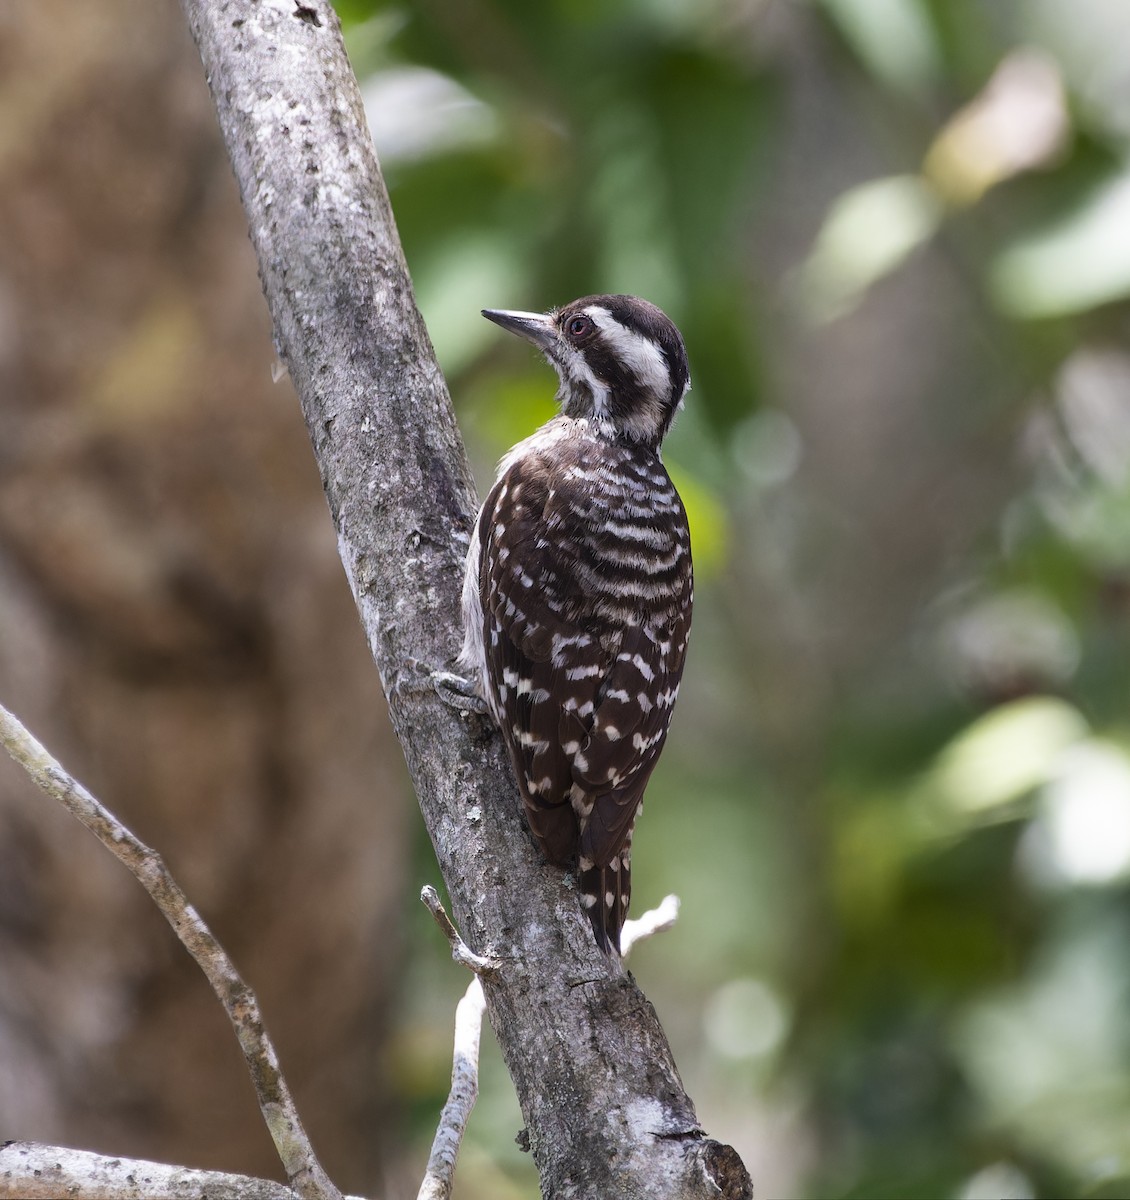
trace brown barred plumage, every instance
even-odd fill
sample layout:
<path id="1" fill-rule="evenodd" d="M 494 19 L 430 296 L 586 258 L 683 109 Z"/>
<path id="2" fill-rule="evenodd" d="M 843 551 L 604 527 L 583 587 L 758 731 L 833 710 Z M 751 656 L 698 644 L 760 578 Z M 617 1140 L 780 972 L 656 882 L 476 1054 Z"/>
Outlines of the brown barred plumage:
<path id="1" fill-rule="evenodd" d="M 676 327 L 654 306 L 632 296 L 590 296 L 546 315 L 484 311 L 491 320 L 535 343 L 559 372 L 562 413 L 506 454 L 480 513 L 469 550 L 464 591 L 465 643 L 461 662 L 479 673 L 480 688 L 510 750 L 532 832 L 550 862 L 577 869 L 579 891 L 601 948 L 617 948 L 630 897 L 631 838 L 644 790 L 665 740 L 683 669 L 693 597 L 689 532 L 682 504 L 660 459 L 659 447 L 690 385 L 685 350 Z"/>

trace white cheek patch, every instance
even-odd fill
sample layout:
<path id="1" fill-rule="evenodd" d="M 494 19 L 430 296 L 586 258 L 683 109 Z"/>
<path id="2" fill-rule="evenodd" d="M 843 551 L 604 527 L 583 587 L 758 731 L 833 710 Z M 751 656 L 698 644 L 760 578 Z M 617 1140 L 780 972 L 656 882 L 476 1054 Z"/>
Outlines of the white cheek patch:
<path id="1" fill-rule="evenodd" d="M 585 386 L 590 390 L 593 398 L 594 417 L 599 420 L 607 416 L 610 389 L 607 384 L 597 378 L 582 353 L 572 346 L 564 345 L 561 349 L 561 361 L 553 363 L 562 377 L 562 382 Z"/>
<path id="2" fill-rule="evenodd" d="M 599 328 L 604 342 L 632 373 L 643 388 L 660 398 L 667 398 L 671 389 L 670 372 L 665 358 L 660 348 L 654 341 L 623 325 L 614 318 L 609 310 L 599 305 L 591 305 L 584 310 Z"/>

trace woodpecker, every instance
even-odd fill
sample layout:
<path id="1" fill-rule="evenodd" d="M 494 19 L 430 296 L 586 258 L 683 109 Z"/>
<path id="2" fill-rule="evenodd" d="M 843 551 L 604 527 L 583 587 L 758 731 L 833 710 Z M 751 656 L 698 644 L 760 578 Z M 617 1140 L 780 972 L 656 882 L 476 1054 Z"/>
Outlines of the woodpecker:
<path id="1" fill-rule="evenodd" d="M 684 666 L 693 601 L 691 548 L 686 513 L 659 451 L 690 386 L 687 356 L 680 332 L 657 306 L 630 295 L 592 295 L 545 314 L 483 309 L 483 316 L 537 346 L 558 373 L 560 413 L 507 453 L 478 516 L 467 556 L 463 595 L 465 641 L 459 662 L 471 673 L 509 749 L 530 828 L 547 861 L 576 871 L 578 890 L 601 950 L 617 953 L 629 903 L 631 843 L 645 788 L 666 738 Z"/>

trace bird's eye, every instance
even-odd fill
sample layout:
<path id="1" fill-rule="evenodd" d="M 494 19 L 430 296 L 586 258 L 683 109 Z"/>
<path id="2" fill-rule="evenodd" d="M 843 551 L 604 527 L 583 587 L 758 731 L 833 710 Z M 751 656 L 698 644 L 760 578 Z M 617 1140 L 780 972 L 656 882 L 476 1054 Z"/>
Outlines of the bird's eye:
<path id="1" fill-rule="evenodd" d="M 593 322 L 588 316 L 574 316 L 567 321 L 566 328 L 566 332 L 571 338 L 578 339 L 582 337 L 590 331 L 593 327 Z"/>

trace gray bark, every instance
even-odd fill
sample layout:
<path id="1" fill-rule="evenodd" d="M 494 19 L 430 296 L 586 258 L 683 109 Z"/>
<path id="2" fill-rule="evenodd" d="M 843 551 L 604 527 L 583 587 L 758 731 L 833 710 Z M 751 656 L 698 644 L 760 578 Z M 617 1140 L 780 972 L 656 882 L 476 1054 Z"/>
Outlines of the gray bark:
<path id="1" fill-rule="evenodd" d="M 419 313 L 336 16 L 326 0 L 181 0 L 201 55 L 245 206 L 279 348 L 300 397 L 347 572 L 461 933 L 474 950 L 503 960 L 501 972 L 483 979 L 489 1015 L 514 1082 L 545 1197 L 740 1198 L 753 1192 L 737 1153 L 704 1136 L 653 1009 L 625 971 L 597 951 L 570 879 L 540 862 L 524 823 L 508 760 L 497 736 L 482 720 L 443 703 L 429 673 L 450 668 L 458 648 L 462 561 L 475 508 L 474 491 L 449 398 Z"/>
<path id="2" fill-rule="evenodd" d="M 85 1151 L 11 1141 L 0 1146 L 0 1198 L 14 1200 L 57 1200 L 62 1197 L 75 1200 L 202 1200 L 299 1200 L 299 1193 L 280 1183 L 238 1175 L 194 1169 L 141 1160 L 104 1156 Z"/>

